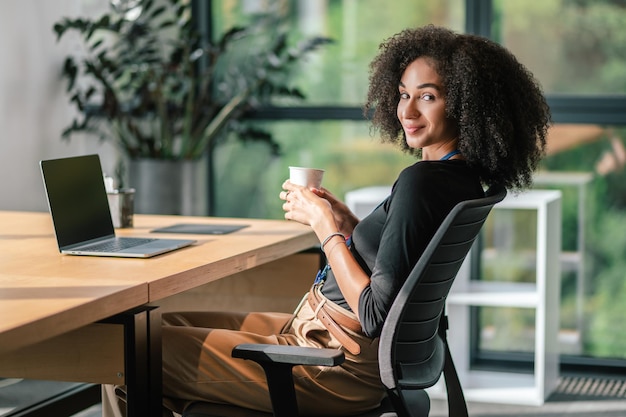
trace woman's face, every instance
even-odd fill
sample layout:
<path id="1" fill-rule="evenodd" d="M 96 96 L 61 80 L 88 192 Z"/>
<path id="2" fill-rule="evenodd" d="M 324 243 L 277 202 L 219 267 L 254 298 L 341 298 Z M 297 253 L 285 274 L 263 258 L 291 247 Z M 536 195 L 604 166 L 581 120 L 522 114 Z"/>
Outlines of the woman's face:
<path id="1" fill-rule="evenodd" d="M 399 86 L 400 97 L 397 107 L 397 116 L 403 128 L 408 146 L 417 149 L 421 148 L 423 159 L 438 159 L 456 148 L 457 134 L 454 124 L 445 117 L 445 93 L 440 76 L 435 70 L 427 58 L 421 57 L 410 63 L 402 74 Z"/>

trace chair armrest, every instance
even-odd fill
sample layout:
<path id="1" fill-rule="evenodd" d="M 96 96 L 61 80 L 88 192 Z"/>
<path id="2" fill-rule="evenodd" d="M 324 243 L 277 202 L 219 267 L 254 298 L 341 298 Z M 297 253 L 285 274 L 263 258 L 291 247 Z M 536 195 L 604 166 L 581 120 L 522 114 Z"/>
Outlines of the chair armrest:
<path id="1" fill-rule="evenodd" d="M 340 349 L 316 348 L 294 346 L 265 344 L 241 344 L 234 347 L 232 353 L 232 357 L 252 360 L 258 363 L 276 363 L 296 365 L 333 366 L 339 365 L 345 361 L 345 355 Z"/>
<path id="2" fill-rule="evenodd" d="M 266 375 L 273 412 L 275 417 L 290 417 L 298 415 L 298 409 L 292 371 L 293 365 L 331 366 L 335 366 L 344 362 L 345 356 L 341 350 L 336 349 L 316 348 L 282 345 L 260 344 L 241 344 L 234 347 L 232 351 L 232 357 L 254 361 L 264 369 Z"/>

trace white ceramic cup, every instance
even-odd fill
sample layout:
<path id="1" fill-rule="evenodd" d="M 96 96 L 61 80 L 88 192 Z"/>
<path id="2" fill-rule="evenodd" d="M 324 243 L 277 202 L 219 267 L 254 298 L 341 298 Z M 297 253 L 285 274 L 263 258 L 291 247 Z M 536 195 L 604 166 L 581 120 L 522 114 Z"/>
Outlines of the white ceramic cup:
<path id="1" fill-rule="evenodd" d="M 321 186 L 324 173 L 324 170 L 320 169 L 301 167 L 289 166 L 290 177 L 289 178 L 291 183 L 298 185 L 305 186 L 309 188 L 320 188 Z"/>

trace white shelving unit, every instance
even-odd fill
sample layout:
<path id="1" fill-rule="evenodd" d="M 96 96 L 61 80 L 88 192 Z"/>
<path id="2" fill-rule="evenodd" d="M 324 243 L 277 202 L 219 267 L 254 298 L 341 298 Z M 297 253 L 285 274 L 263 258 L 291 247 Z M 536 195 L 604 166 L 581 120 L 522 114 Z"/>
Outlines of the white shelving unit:
<path id="1" fill-rule="evenodd" d="M 390 195 L 391 190 L 391 186 L 371 186 L 350 191 L 345 194 L 344 200 L 346 204 L 355 215 L 360 219 L 361 219 L 368 215 L 371 211 L 375 209 L 377 205 Z"/>
<path id="2" fill-rule="evenodd" d="M 459 377 L 467 400 L 497 403 L 532 405 L 541 405 L 556 386 L 558 381 L 559 348 L 558 343 L 560 287 L 560 266 L 559 257 L 561 246 L 561 191 L 533 190 L 518 194 L 510 194 L 500 203 L 494 207 L 494 211 L 501 209 L 528 209 L 537 211 L 536 272 L 536 283 L 489 282 L 470 279 L 470 256 L 465 262 L 448 297 L 447 312 L 450 322 L 448 339 Z M 470 368 L 469 357 L 469 310 L 471 306 L 512 307 L 535 309 L 534 373 L 530 374 L 507 372 L 478 371 Z M 443 379 L 428 392 L 434 397 L 443 397 L 445 390 Z"/>
<path id="3" fill-rule="evenodd" d="M 561 273 L 575 272 L 576 286 L 576 324 L 574 329 L 561 329 L 561 352 L 581 354 L 583 349 L 582 344 L 583 334 L 585 327 L 585 315 L 584 311 L 586 287 L 585 264 L 585 227 L 586 217 L 585 208 L 589 183 L 593 180 L 594 174 L 590 172 L 583 172 L 539 171 L 534 175 L 533 183 L 537 188 L 556 187 L 562 190 L 575 189 L 577 201 L 577 224 L 576 245 L 575 249 L 561 252 Z M 567 333 L 566 337 L 563 332 Z"/>

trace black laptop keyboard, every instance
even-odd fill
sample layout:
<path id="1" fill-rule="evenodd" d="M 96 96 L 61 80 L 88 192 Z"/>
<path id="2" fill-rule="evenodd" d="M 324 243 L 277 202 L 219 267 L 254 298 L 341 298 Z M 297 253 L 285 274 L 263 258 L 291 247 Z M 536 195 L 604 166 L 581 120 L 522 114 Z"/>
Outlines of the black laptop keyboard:
<path id="1" fill-rule="evenodd" d="M 153 238 L 117 238 L 114 240 L 108 241 L 92 245 L 85 248 L 90 251 L 101 252 L 116 252 L 151 242 L 157 239 Z"/>

